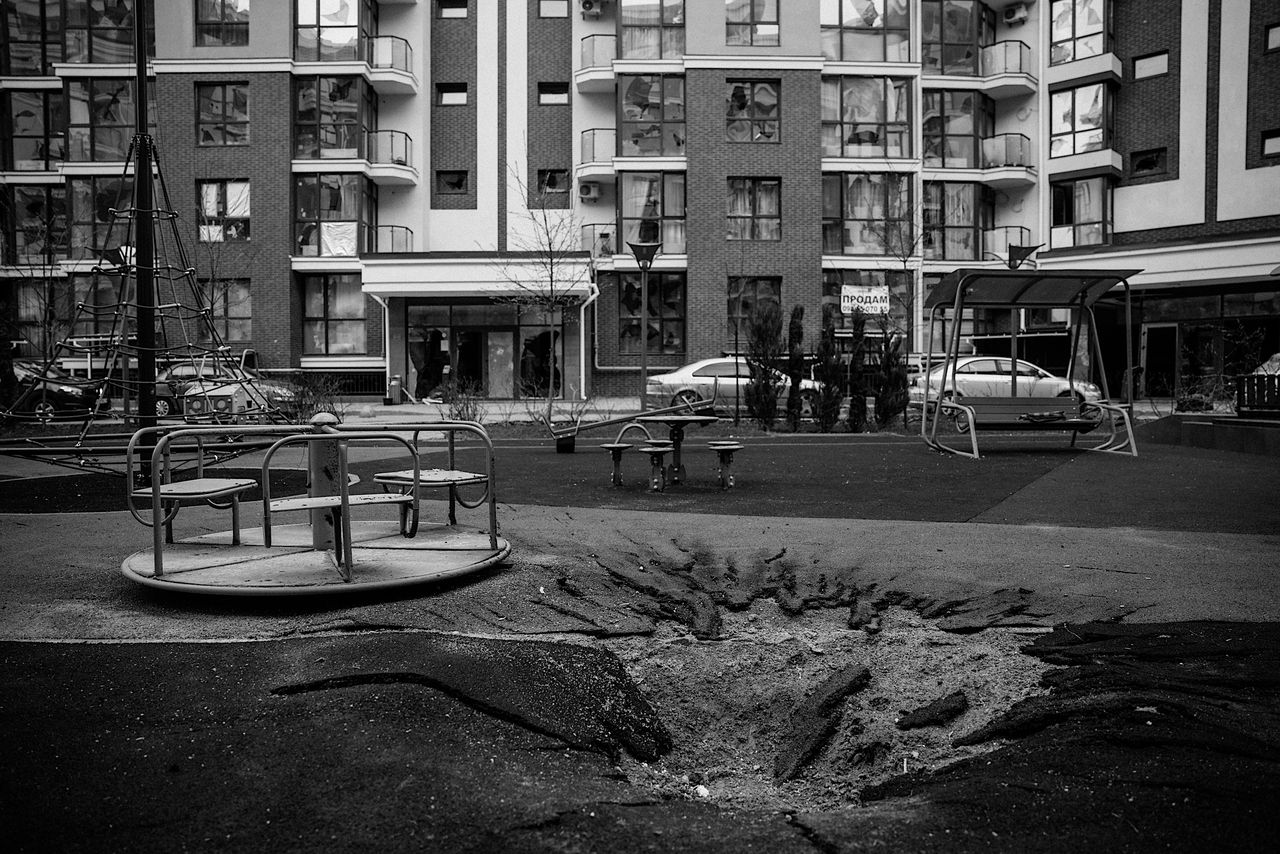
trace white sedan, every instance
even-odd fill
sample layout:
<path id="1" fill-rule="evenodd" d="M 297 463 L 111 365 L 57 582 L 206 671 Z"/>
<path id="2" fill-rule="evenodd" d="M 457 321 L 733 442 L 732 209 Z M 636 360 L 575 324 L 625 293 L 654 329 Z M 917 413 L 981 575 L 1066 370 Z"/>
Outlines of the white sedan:
<path id="1" fill-rule="evenodd" d="M 1013 361 L 1010 357 L 971 356 L 959 358 L 954 364 L 954 387 L 959 396 L 992 397 L 1008 397 L 1013 395 Z M 1082 381 L 1073 382 L 1065 378 L 1056 376 L 1037 366 L 1022 360 L 1017 360 L 1017 395 L 1031 397 L 1065 397 L 1074 395 L 1080 401 L 1096 401 L 1102 398 L 1101 389 L 1093 383 Z M 944 376 L 946 363 L 932 366 L 927 378 L 928 398 L 934 401 L 944 394 L 950 395 L 953 387 L 952 376 Z M 911 404 L 922 407 L 926 394 L 926 377 L 921 373 L 908 385 Z"/>
<path id="2" fill-rule="evenodd" d="M 709 399 L 716 395 L 715 409 L 719 414 L 732 413 L 736 401 L 740 411 L 746 412 L 746 388 L 751 380 L 747 362 L 742 358 L 721 357 L 700 360 L 669 372 L 648 376 L 646 390 L 646 402 L 650 407 L 659 408 Z M 811 417 L 817 403 L 819 384 L 812 380 L 801 378 L 801 417 Z M 778 406 L 780 411 L 785 410 L 790 384 L 784 373 L 776 372 L 778 379 Z"/>

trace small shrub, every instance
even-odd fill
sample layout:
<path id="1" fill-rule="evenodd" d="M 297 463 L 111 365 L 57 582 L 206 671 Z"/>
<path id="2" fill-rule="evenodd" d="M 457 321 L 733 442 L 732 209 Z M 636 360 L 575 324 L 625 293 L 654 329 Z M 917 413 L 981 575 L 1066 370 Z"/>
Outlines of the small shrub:
<path id="1" fill-rule="evenodd" d="M 480 421 L 483 413 L 483 390 L 479 383 L 470 380 L 461 382 L 450 379 L 444 385 L 441 396 L 444 402 L 448 419 L 458 421 Z"/>
<path id="2" fill-rule="evenodd" d="M 339 382 L 335 378 L 322 374 L 303 374 L 296 380 L 286 384 L 296 392 L 295 411 L 284 413 L 290 420 L 307 421 L 318 413 L 330 413 L 342 419 L 346 415 L 347 406 L 341 399 Z"/>
<path id="3" fill-rule="evenodd" d="M 772 301 L 756 305 L 747 320 L 747 349 L 746 360 L 750 378 L 745 390 L 746 407 L 750 417 L 763 429 L 771 430 L 777 419 L 778 398 L 781 388 L 781 381 L 775 367 L 780 362 L 783 351 L 782 334 L 782 316 L 779 306 Z"/>

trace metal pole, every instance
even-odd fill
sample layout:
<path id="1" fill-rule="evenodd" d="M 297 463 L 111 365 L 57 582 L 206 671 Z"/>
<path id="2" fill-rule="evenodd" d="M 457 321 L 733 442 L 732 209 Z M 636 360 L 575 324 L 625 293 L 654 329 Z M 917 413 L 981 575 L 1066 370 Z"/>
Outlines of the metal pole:
<path id="1" fill-rule="evenodd" d="M 647 378 L 648 300 L 648 277 L 649 263 L 641 262 L 641 272 L 640 345 L 640 412 L 647 411 L 646 389 L 647 385 Z"/>
<path id="2" fill-rule="evenodd" d="M 136 106 L 135 145 L 135 217 L 136 227 L 132 262 L 136 286 L 138 351 L 139 427 L 151 427 L 156 425 L 155 400 L 155 320 L 154 267 L 155 261 L 151 139 L 148 134 L 147 62 L 147 2 L 136 2 L 134 6 L 134 45 L 136 72 L 135 95 Z"/>

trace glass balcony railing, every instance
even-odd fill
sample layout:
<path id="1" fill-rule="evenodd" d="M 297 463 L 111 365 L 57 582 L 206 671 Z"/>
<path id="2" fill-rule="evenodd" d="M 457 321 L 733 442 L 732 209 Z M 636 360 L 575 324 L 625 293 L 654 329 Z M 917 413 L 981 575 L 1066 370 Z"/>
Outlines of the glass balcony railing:
<path id="1" fill-rule="evenodd" d="M 611 160 L 616 152 L 617 138 L 616 128 L 597 128 L 581 132 L 580 157 L 581 162 L 588 163 Z"/>
<path id="2" fill-rule="evenodd" d="M 1009 246 L 1032 246 L 1030 228 L 1018 226 L 1004 226 L 983 231 L 983 246 L 984 256 L 988 257 L 993 255 L 1005 260 L 1009 259 Z"/>
<path id="3" fill-rule="evenodd" d="M 408 41 L 397 36 L 377 36 L 369 39 L 365 45 L 366 59 L 371 68 L 392 70 L 411 73 L 413 60 L 413 49 Z"/>
<path id="4" fill-rule="evenodd" d="M 371 131 L 368 136 L 368 159 L 371 163 L 409 166 L 413 166 L 412 153 L 412 138 L 405 132 L 394 130 Z"/>
<path id="5" fill-rule="evenodd" d="M 998 42 L 982 49 L 980 65 L 981 76 L 988 77 L 1003 74 L 1030 74 L 1032 69 L 1030 47 L 1022 41 L 1013 40 Z"/>
<path id="6" fill-rule="evenodd" d="M 580 53 L 580 68 L 585 69 L 591 68 L 610 67 L 618 52 L 618 40 L 616 35 L 598 34 L 585 37 L 581 40 Z"/>
<path id="7" fill-rule="evenodd" d="M 617 230 L 615 223 L 601 223 L 599 224 L 589 224 L 581 226 L 581 249 L 590 253 L 591 258 L 595 259 L 611 256 L 618 253 Z"/>
<path id="8" fill-rule="evenodd" d="M 981 140 L 982 160 L 982 168 L 1019 167 L 1028 167 L 1032 164 L 1029 138 L 1021 134 L 1003 134 Z"/>
<path id="9" fill-rule="evenodd" d="M 414 251 L 413 231 L 406 226 L 386 225 L 379 225 L 374 230 L 371 251 L 381 253 L 397 253 L 410 252 Z"/>

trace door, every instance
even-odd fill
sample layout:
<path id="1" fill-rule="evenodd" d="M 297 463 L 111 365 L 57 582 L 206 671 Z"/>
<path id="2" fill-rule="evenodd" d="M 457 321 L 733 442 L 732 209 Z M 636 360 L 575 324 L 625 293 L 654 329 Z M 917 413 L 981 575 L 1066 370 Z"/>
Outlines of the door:
<path id="1" fill-rule="evenodd" d="M 458 389 L 484 395 L 486 391 L 486 378 L 485 371 L 488 359 L 487 352 L 486 332 L 481 329 L 456 329 L 453 336 L 453 377 Z"/>
<path id="2" fill-rule="evenodd" d="M 1139 385 L 1139 396 L 1152 397 L 1172 397 L 1177 384 L 1177 369 L 1179 360 L 1177 324 L 1145 324 L 1142 330 L 1141 357 L 1142 376 Z"/>

